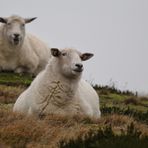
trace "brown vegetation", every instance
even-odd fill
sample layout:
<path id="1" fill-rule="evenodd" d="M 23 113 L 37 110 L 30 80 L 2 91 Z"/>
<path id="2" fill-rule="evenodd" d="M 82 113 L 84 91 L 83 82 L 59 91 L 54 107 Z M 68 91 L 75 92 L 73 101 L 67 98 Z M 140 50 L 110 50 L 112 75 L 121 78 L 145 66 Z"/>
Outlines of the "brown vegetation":
<path id="1" fill-rule="evenodd" d="M 0 105 L 2 103 L 6 104 L 10 103 L 14 103 L 17 98 L 20 94 L 22 92 L 25 90 L 25 87 L 21 86 L 15 87 L 17 86 L 10 86 L 0 85 Z"/>
<path id="2" fill-rule="evenodd" d="M 111 126 L 115 134 L 120 135 L 122 131 L 123 132 L 127 133 L 127 129 L 130 124 L 133 123 L 137 129 L 141 132 L 141 136 L 145 136 L 146 134 L 148 137 L 148 126 L 145 125 L 136 121 L 134 121 L 134 119 L 127 116 L 119 115 L 110 115 L 102 118 L 98 120 L 94 120 L 89 118 L 80 116 L 68 117 L 63 116 L 51 115 L 47 116 L 42 119 L 38 119 L 33 117 L 26 117 L 22 115 L 14 113 L 13 114 L 11 110 L 2 109 L 1 107 L 0 112 L 0 144 L 15 147 L 29 147 L 27 148 L 36 147 L 59 147 L 61 142 L 64 141 L 65 144 L 69 142 L 71 140 L 78 140 L 76 139 L 80 138 L 83 140 L 87 139 L 92 136 L 96 134 L 100 129 L 104 129 Z"/>
<path id="3" fill-rule="evenodd" d="M 124 103 L 127 105 L 128 104 L 138 105 L 140 102 L 138 101 L 141 101 L 136 98 L 132 97 L 130 98 L 129 98 L 125 100 L 124 99 Z"/>
<path id="4" fill-rule="evenodd" d="M 77 148 L 86 147 L 101 147 L 105 148 L 104 144 L 109 144 L 105 147 L 111 147 L 112 148 L 125 146 L 126 148 L 137 147 L 147 147 L 148 141 L 148 119 L 147 121 L 148 113 L 147 109 L 148 101 L 148 97 L 138 97 L 131 93 L 133 92 L 120 92 L 114 88 L 104 87 L 96 87 L 97 92 L 99 92 L 101 102 L 101 106 L 102 116 L 99 120 L 94 120 L 87 117 L 77 116 L 69 117 L 54 115 L 43 116 L 39 118 L 30 117 L 26 117 L 20 114 L 13 113 L 12 110 L 13 104 L 21 92 L 24 91 L 31 81 L 27 79 L 23 80 L 23 82 L 21 78 L 21 83 L 16 83 L 16 79 L 14 76 L 13 85 L 7 85 L 11 79 L 13 80 L 10 76 L 7 78 L 4 74 L 0 87 L 0 148 L 24 148 L 40 148 L 45 147 L 49 148 L 64 147 L 72 148 L 79 147 Z M 134 109 L 129 107 L 134 107 L 137 109 L 143 106 L 144 111 L 132 110 Z M 139 142 L 139 139 L 146 139 L 144 140 Z M 117 104 L 112 103 L 116 100 Z M 106 106 L 102 107 L 104 103 Z M 4 82 L 8 79 L 7 83 Z M 20 82 L 20 77 L 18 78 Z"/>

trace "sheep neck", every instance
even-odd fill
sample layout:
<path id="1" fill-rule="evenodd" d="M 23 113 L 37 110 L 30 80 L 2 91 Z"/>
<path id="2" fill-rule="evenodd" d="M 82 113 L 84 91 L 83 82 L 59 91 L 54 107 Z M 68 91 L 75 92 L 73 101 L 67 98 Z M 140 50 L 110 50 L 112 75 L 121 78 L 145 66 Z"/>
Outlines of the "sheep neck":
<path id="1" fill-rule="evenodd" d="M 80 79 L 69 79 L 60 74 L 61 73 L 57 70 L 55 69 L 58 69 L 54 67 L 54 63 L 53 65 L 51 64 L 47 66 L 45 74 L 47 76 L 44 76 L 49 78 L 49 79 L 47 83 L 49 83 L 46 85 L 56 84 L 57 82 L 57 84 L 65 89 L 65 92 L 71 90 L 74 94 L 76 90 L 78 85 L 78 80 Z"/>
<path id="2" fill-rule="evenodd" d="M 42 81 L 42 84 L 40 84 L 41 88 L 38 92 L 41 94 L 42 94 L 41 100 L 39 100 L 38 104 L 41 105 L 41 109 L 39 115 L 42 115 L 47 108 L 48 110 L 48 106 L 52 105 L 57 107 L 60 108 L 65 108 L 63 107 L 68 106 L 74 101 L 76 101 L 74 96 L 75 96 L 76 89 L 78 88 L 77 85 L 78 85 L 77 82 L 74 84 L 71 83 L 73 82 L 66 81 L 63 79 L 62 81 L 60 76 L 56 76 L 58 75 L 57 73 L 53 73 L 52 69 L 51 71 L 44 72 L 44 77 L 43 75 L 45 81 Z M 43 93 L 46 89 L 47 94 Z M 49 78 L 50 80 L 47 79 Z M 49 68 L 48 70 L 50 70 Z"/>
<path id="3" fill-rule="evenodd" d="M 42 78 L 43 78 L 40 84 L 40 90 L 37 92 L 40 92 L 40 94 L 45 94 L 42 92 L 48 92 L 47 94 L 43 95 L 41 101 L 40 99 L 39 104 L 44 104 L 44 106 L 42 110 L 48 106 L 48 104 L 52 103 L 53 105 L 61 107 L 61 106 L 65 106 L 71 103 L 71 100 L 72 102 L 74 98 L 75 100 L 75 93 L 78 87 L 78 79 L 73 80 L 67 79 L 60 74 L 57 70 L 56 71 L 57 67 L 55 69 L 55 65 L 50 62 L 43 73 Z"/>

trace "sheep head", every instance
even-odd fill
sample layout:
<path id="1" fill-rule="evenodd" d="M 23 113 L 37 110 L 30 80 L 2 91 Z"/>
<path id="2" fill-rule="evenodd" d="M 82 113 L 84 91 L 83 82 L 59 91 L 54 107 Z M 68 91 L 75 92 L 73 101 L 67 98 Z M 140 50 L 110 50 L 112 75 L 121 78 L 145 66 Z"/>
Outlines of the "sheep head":
<path id="1" fill-rule="evenodd" d="M 52 56 L 56 59 L 56 68 L 58 68 L 60 73 L 68 78 L 73 78 L 80 77 L 84 69 L 82 62 L 83 61 L 85 61 L 91 58 L 94 55 L 91 53 L 83 53 L 83 54 L 78 51 L 74 49 L 66 49 L 60 50 L 56 48 L 51 48 L 51 52 Z"/>
<path id="2" fill-rule="evenodd" d="M 0 17 L 0 22 L 4 24 L 4 26 L 3 24 L 4 28 L 3 33 L 4 37 L 8 43 L 9 44 L 12 46 L 18 46 L 23 44 L 23 42 L 25 35 L 25 24 L 28 23 L 29 23 L 35 19 L 36 19 L 36 17 L 32 18 L 23 18 L 19 16 L 13 15 L 15 16 L 11 16 L 6 18 Z"/>

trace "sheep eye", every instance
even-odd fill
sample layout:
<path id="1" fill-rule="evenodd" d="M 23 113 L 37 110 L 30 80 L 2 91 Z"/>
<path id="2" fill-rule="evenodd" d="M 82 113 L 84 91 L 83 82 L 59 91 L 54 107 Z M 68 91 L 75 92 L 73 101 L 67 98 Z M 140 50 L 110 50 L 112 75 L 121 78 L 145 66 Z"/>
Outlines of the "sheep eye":
<path id="1" fill-rule="evenodd" d="M 8 26 L 12 25 L 10 24 L 12 23 L 7 23 Z"/>
<path id="2" fill-rule="evenodd" d="M 26 24 L 22 24 L 22 27 L 26 26 L 24 25 Z"/>
<path id="3" fill-rule="evenodd" d="M 66 53 L 62 53 L 62 56 L 66 56 L 68 54 Z"/>

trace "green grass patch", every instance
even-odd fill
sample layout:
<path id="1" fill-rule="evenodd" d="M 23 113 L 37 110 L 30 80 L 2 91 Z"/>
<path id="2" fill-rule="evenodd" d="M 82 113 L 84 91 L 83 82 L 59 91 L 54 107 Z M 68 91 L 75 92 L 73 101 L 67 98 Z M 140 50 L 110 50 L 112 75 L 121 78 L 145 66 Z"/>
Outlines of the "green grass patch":
<path id="1" fill-rule="evenodd" d="M 0 74 L 0 84 L 9 85 L 23 85 L 27 86 L 30 85 L 31 81 L 32 83 L 33 78 L 29 75 L 24 74 L 24 75 L 15 74 L 10 72 L 9 73 L 7 72 L 3 72 L 1 73 Z"/>

